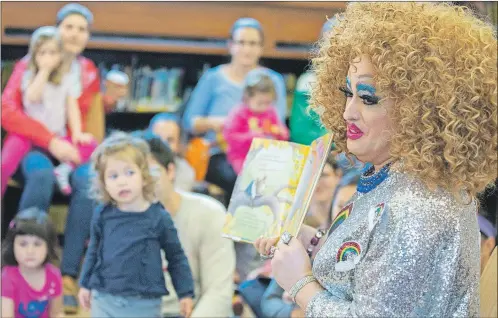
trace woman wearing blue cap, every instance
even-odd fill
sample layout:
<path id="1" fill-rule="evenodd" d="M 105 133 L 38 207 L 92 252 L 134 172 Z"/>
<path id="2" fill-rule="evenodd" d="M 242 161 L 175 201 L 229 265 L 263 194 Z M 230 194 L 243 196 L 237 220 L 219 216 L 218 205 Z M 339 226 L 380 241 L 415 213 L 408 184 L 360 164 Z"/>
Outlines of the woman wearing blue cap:
<path id="1" fill-rule="evenodd" d="M 211 144 L 209 163 L 205 180 L 220 187 L 226 192 L 226 204 L 229 200 L 236 180 L 236 175 L 227 160 L 222 145 L 218 144 L 217 140 L 221 133 L 225 119 L 229 112 L 242 101 L 244 78 L 248 72 L 259 67 L 259 60 L 262 54 L 264 37 L 261 24 L 257 20 L 250 18 L 241 18 L 234 23 L 231 30 L 231 38 L 229 42 L 230 62 L 210 69 L 202 76 L 197 85 L 186 108 L 184 116 L 184 128 L 192 134 L 201 136 Z M 281 119 L 285 120 L 286 104 L 286 92 L 283 77 L 270 69 L 266 69 L 276 86 L 277 97 L 276 108 Z"/>
<path id="2" fill-rule="evenodd" d="M 36 120 L 28 117 L 23 111 L 24 107 L 22 99 L 22 80 L 29 63 L 29 56 L 26 56 L 16 64 L 12 74 L 2 94 L 1 124 L 8 134 L 17 134 L 26 138 L 35 146 L 41 148 L 32 150 L 24 157 L 20 168 L 24 185 L 23 192 L 19 206 L 20 210 L 35 206 L 46 211 L 50 205 L 54 189 L 55 180 L 53 159 L 62 162 L 69 161 L 79 164 L 81 159 L 77 147 L 52 133 L 47 127 Z M 63 64 L 64 72 L 75 79 L 76 84 L 73 88 L 72 94 L 77 98 L 79 107 L 81 111 L 82 131 L 89 131 L 87 117 L 92 104 L 99 98 L 100 84 L 99 72 L 94 63 L 90 60 L 80 55 L 86 46 L 90 35 L 90 28 L 93 22 L 93 16 L 89 9 L 79 4 L 71 3 L 61 8 L 56 15 L 56 23 L 62 42 L 64 55 Z M 89 235 L 91 215 L 93 210 L 92 203 L 88 196 L 88 164 L 83 164 L 74 170 L 70 177 L 72 191 L 65 230 L 65 246 L 62 257 L 61 271 L 64 276 L 64 300 L 66 313 L 75 313 L 77 309 L 76 295 L 77 287 L 75 280 L 79 272 L 79 267 L 84 254 L 85 242 Z M 98 127 L 103 135 L 103 127 Z M 97 138 L 97 128 L 94 133 Z"/>

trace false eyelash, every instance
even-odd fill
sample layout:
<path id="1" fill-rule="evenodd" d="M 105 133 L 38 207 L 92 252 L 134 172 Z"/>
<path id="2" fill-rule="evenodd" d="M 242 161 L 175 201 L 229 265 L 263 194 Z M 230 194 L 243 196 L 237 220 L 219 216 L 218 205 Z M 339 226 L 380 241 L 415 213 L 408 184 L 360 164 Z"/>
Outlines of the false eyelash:
<path id="1" fill-rule="evenodd" d="M 365 95 L 361 95 L 360 97 L 364 102 L 367 105 L 374 105 L 378 104 L 379 100 L 379 98 L 375 96 Z"/>
<path id="2" fill-rule="evenodd" d="M 353 94 L 350 90 L 345 87 L 340 87 L 339 90 L 344 93 L 345 96 L 348 97 L 352 97 L 353 95 Z"/>

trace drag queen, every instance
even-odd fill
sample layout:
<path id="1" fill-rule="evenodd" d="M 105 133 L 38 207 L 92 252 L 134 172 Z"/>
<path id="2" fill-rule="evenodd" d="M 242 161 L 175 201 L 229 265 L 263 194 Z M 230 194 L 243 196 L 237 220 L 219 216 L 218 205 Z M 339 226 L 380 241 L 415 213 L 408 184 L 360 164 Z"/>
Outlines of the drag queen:
<path id="1" fill-rule="evenodd" d="M 312 102 L 324 125 L 334 133 L 337 147 L 364 162 L 372 162 L 374 166 L 363 174 L 356 193 L 334 221 L 328 235 L 304 227 L 296 239 L 286 232 L 280 238 L 261 238 L 254 244 L 262 256 L 271 257 L 275 279 L 305 312 L 307 317 L 334 317 L 479 316 L 479 230 L 477 224 L 477 193 L 482 191 L 497 177 L 497 42 L 493 27 L 481 21 L 462 9 L 444 4 L 393 2 L 357 2 L 349 5 L 338 24 L 321 44 L 319 54 L 312 62 L 317 75 L 317 83 L 312 92 Z M 319 249 L 312 266 L 307 251 L 311 249 Z"/>

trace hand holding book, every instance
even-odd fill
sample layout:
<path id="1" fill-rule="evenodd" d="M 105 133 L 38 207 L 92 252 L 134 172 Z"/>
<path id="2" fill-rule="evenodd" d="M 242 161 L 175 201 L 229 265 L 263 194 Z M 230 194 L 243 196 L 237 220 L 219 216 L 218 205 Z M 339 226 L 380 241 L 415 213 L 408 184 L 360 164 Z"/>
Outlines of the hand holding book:
<path id="1" fill-rule="evenodd" d="M 301 145 L 289 142 L 263 139 L 254 139 L 243 166 L 242 172 L 237 180 L 228 209 L 226 224 L 223 230 L 223 235 L 237 241 L 252 243 L 262 235 L 268 237 L 279 237 L 285 230 L 296 236 L 303 221 L 313 192 L 331 148 L 332 144 L 332 136 L 328 134 L 317 139 L 309 146 Z"/>

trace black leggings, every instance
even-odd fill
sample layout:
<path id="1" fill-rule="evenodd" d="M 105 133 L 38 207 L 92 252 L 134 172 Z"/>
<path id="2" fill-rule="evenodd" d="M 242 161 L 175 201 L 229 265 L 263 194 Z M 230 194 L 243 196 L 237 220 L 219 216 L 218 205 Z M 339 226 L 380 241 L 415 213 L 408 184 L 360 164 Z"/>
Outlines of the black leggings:
<path id="1" fill-rule="evenodd" d="M 216 154 L 211 157 L 208 166 L 207 173 L 205 179 L 206 181 L 215 185 L 223 189 L 225 193 L 224 202 L 225 206 L 229 207 L 228 206 L 237 177 L 237 175 L 228 161 L 224 153 Z"/>

